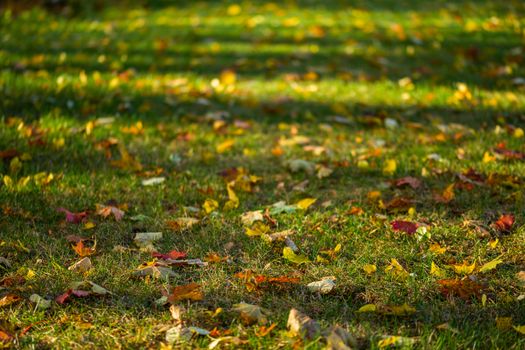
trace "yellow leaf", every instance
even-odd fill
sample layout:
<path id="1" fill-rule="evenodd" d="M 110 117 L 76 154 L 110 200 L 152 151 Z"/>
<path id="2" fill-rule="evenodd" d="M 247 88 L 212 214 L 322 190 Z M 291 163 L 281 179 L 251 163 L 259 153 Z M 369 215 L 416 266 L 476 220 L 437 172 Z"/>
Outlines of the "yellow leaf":
<path id="1" fill-rule="evenodd" d="M 270 227 L 268 225 L 264 224 L 261 222 L 255 222 L 255 224 L 250 228 L 246 227 L 246 235 L 251 236 L 261 236 L 269 232 L 270 231 Z"/>
<path id="2" fill-rule="evenodd" d="M 83 227 L 86 231 L 87 230 L 91 229 L 95 227 L 95 223 L 91 222 L 93 221 L 89 221 L 85 223 Z"/>
<path id="3" fill-rule="evenodd" d="M 433 244 L 431 244 L 429 248 L 429 251 L 438 255 L 445 253 L 448 248 L 444 247 L 442 247 L 437 243 Z"/>
<path id="4" fill-rule="evenodd" d="M 309 207 L 314 203 L 315 203 L 317 199 L 313 198 L 306 198 L 299 201 L 295 204 L 297 208 L 302 209 L 300 210 L 305 210 Z"/>
<path id="5" fill-rule="evenodd" d="M 487 163 L 496 161 L 496 157 L 491 154 L 491 153 L 487 151 L 487 152 L 484 153 L 482 161 L 483 163 Z"/>
<path id="6" fill-rule="evenodd" d="M 231 16 L 235 16 L 241 13 L 241 6 L 240 6 L 237 4 L 231 4 L 227 9 L 227 14 Z"/>
<path id="7" fill-rule="evenodd" d="M 458 264 L 452 265 L 451 266 L 457 275 L 458 274 L 467 275 L 472 273 L 474 270 L 476 265 L 475 261 L 472 265 L 468 265 L 468 264 L 465 260 L 462 264 Z"/>
<path id="8" fill-rule="evenodd" d="M 225 70 L 221 72 L 220 77 L 220 81 L 222 85 L 233 85 L 236 81 L 236 73 L 232 70 Z"/>
<path id="9" fill-rule="evenodd" d="M 389 306 L 385 312 L 383 313 L 387 315 L 404 316 L 412 314 L 416 312 L 415 308 L 408 305 L 408 304 L 404 303 L 403 305 L 397 306 Z"/>
<path id="10" fill-rule="evenodd" d="M 316 258 L 316 262 L 320 263 L 324 263 L 325 264 L 330 262 L 329 260 L 319 255 L 317 255 Z"/>
<path id="11" fill-rule="evenodd" d="M 492 270 L 496 268 L 499 264 L 503 263 L 503 260 L 502 260 L 498 257 L 487 263 L 482 266 L 479 270 L 479 272 L 484 272 Z"/>
<path id="12" fill-rule="evenodd" d="M 393 175 L 396 172 L 397 166 L 396 160 L 390 159 L 386 161 L 384 166 L 383 169 L 383 174 L 389 176 Z"/>
<path id="13" fill-rule="evenodd" d="M 284 247 L 283 250 L 283 257 L 287 260 L 289 261 L 297 264 L 310 263 L 310 261 L 306 256 L 297 254 L 289 247 Z"/>
<path id="14" fill-rule="evenodd" d="M 495 249 L 499 242 L 499 239 L 497 238 L 494 240 L 489 241 L 488 245 L 493 249 Z"/>
<path id="15" fill-rule="evenodd" d="M 496 328 L 500 330 L 508 330 L 512 328 L 512 317 L 496 317 L 495 322 L 496 320 Z"/>
<path id="16" fill-rule="evenodd" d="M 203 205 L 203 209 L 205 210 L 206 214 L 208 214 L 218 209 L 219 205 L 217 201 L 212 199 L 206 199 Z"/>
<path id="17" fill-rule="evenodd" d="M 376 305 L 372 304 L 367 304 L 363 306 L 356 312 L 360 313 L 364 313 L 375 312 L 377 311 L 377 309 Z"/>
<path id="18" fill-rule="evenodd" d="M 521 325 L 519 326 L 513 326 L 514 329 L 518 332 L 522 334 L 525 334 L 525 325 Z"/>
<path id="19" fill-rule="evenodd" d="M 95 123 L 92 121 L 90 121 L 86 123 L 85 130 L 86 135 L 90 135 L 92 133 L 95 126 Z"/>
<path id="20" fill-rule="evenodd" d="M 385 268 L 385 272 L 389 272 L 395 276 L 399 278 L 406 279 L 409 275 L 409 273 L 401 266 L 397 260 L 398 259 L 393 258 L 392 260 L 391 258 L 391 264 L 389 265 Z"/>
<path id="21" fill-rule="evenodd" d="M 233 139 L 229 139 L 225 141 L 216 146 L 216 151 L 219 153 L 223 153 L 227 151 L 232 148 L 235 142 Z"/>
<path id="22" fill-rule="evenodd" d="M 238 207 L 240 202 L 237 196 L 232 187 L 233 187 L 232 184 L 228 184 L 227 186 L 227 190 L 229 199 L 228 202 L 225 203 L 224 208 L 225 210 L 229 210 L 234 209 Z"/>
<path id="23" fill-rule="evenodd" d="M 513 133 L 513 136 L 516 138 L 520 138 L 524 136 L 524 134 L 525 134 L 523 129 L 521 128 L 516 128 Z"/>
<path id="24" fill-rule="evenodd" d="M 439 267 L 433 262 L 432 261 L 431 266 L 430 274 L 437 277 L 441 277 L 439 278 L 445 277 L 446 274 L 444 270 Z"/>
<path id="25" fill-rule="evenodd" d="M 366 273 L 370 275 L 376 272 L 377 270 L 377 269 L 376 265 L 372 264 L 365 264 L 363 267 L 363 269 Z"/>
<path id="26" fill-rule="evenodd" d="M 8 189 L 13 187 L 13 181 L 11 177 L 7 175 L 4 175 L 3 180 L 4 184 Z"/>

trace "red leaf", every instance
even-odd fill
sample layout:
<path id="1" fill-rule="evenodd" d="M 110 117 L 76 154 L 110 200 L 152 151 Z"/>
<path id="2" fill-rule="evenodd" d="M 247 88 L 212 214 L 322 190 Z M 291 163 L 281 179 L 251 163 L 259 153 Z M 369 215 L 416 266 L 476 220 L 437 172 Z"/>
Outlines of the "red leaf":
<path id="1" fill-rule="evenodd" d="M 510 232 L 510 231 L 515 221 L 515 219 L 514 215 L 510 214 L 504 214 L 500 216 L 500 217 L 497 221 L 493 223 L 493 227 L 499 231 L 500 232 L 505 232 L 503 233 Z"/>
<path id="2" fill-rule="evenodd" d="M 152 255 L 153 257 L 166 260 L 166 259 L 170 259 L 174 260 L 183 259 L 187 257 L 187 253 L 174 250 L 164 254 L 163 253 L 153 252 Z"/>
<path id="3" fill-rule="evenodd" d="M 92 293 L 88 291 L 78 290 L 68 289 L 66 292 L 56 297 L 55 300 L 58 304 L 63 304 L 70 299 L 71 296 L 73 295 L 77 297 L 86 297 L 88 296 Z"/>
<path id="4" fill-rule="evenodd" d="M 56 297 L 55 300 L 58 304 L 63 304 L 68 300 L 71 295 L 72 291 L 71 288 L 64 293 Z"/>
<path id="5" fill-rule="evenodd" d="M 417 223 L 406 221 L 399 220 L 391 221 L 391 225 L 395 232 L 396 231 L 402 231 L 406 233 L 411 235 L 415 233 L 419 225 Z"/>
<path id="6" fill-rule="evenodd" d="M 400 187 L 407 185 L 408 185 L 414 189 L 416 189 L 420 187 L 422 182 L 418 179 L 414 177 L 406 176 L 408 177 L 405 177 L 395 180 L 395 186 Z"/>
<path id="7" fill-rule="evenodd" d="M 83 219 L 87 217 L 87 212 L 83 211 L 85 212 L 75 213 L 71 212 L 64 208 L 58 208 L 57 211 L 65 213 L 66 217 L 66 221 L 72 223 L 76 223 L 76 224 L 80 223 Z"/>

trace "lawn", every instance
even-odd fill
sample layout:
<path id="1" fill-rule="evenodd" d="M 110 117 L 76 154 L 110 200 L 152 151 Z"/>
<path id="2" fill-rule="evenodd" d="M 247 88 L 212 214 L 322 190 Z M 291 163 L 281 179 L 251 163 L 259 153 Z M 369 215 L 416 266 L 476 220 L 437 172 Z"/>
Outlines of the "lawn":
<path id="1" fill-rule="evenodd" d="M 273 2 L 183 1 L 144 1 L 144 6 L 117 4 L 94 8 L 73 0 L 74 6 L 0 8 L 0 346 L 35 349 L 200 348 L 328 348 L 524 349 L 525 343 L 525 4 L 521 1 L 386 1 L 324 1 Z M 289 315 L 291 308 L 311 318 L 302 323 Z"/>

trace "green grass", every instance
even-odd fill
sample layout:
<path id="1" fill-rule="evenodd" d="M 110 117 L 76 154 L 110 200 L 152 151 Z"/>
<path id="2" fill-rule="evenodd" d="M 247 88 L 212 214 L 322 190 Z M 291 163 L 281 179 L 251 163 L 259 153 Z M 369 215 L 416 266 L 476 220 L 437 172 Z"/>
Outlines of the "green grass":
<path id="1" fill-rule="evenodd" d="M 25 282 L 0 285 L 0 295 L 17 294 L 23 300 L 0 308 L 0 329 L 20 337 L 5 345 L 23 348 L 161 348 L 167 330 L 175 325 L 166 306 L 155 306 L 163 288 L 195 282 L 203 285 L 204 301 L 183 301 L 185 325 L 227 331 L 244 341 L 245 348 L 323 348 L 323 338 L 308 343 L 286 333 L 287 312 L 294 306 L 319 322 L 324 329 L 338 323 L 356 337 L 360 348 L 376 349 L 383 336 L 399 335 L 416 339 L 415 349 L 522 349 L 525 337 L 511 328 L 497 327 L 496 318 L 511 317 L 513 326 L 525 325 L 524 284 L 516 275 L 525 269 L 525 162 L 496 155 L 497 145 L 504 141 L 508 149 L 524 152 L 525 86 L 517 78 L 525 77 L 523 45 L 525 38 L 524 4 L 520 1 L 378 1 L 341 1 L 269 3 L 243 1 L 239 14 L 228 14 L 229 2 L 149 2 L 145 8 L 113 7 L 67 15 L 38 8 L 0 12 L 0 151 L 16 149 L 20 168 L 12 156 L 0 158 L 0 205 L 0 253 L 11 265 L 0 268 L 0 277 L 25 276 Z M 294 229 L 293 241 L 313 263 L 298 266 L 282 258 L 283 245 L 247 236 L 240 217 L 244 212 L 264 209 L 281 200 L 292 205 L 305 197 L 318 199 L 308 210 L 274 214 L 272 232 Z M 155 244 L 158 251 L 180 250 L 202 260 L 212 252 L 229 259 L 203 267 L 173 267 L 178 276 L 168 280 L 133 277 L 137 266 L 154 258 L 133 245 L 135 232 L 163 232 L 163 239 Z M 465 299 L 441 294 L 437 277 L 429 273 L 432 261 L 445 270 L 447 278 L 461 278 L 446 266 L 465 261 L 481 266 L 499 256 L 504 262 L 491 271 L 470 273 L 483 288 L 482 293 Z M 66 291 L 73 281 L 91 280 L 111 291 L 111 295 L 77 299 L 42 311 L 28 300 L 33 293 L 51 300 Z M 240 203 L 237 209 L 223 210 L 229 195 L 221 171 L 240 167 L 261 178 L 250 193 L 234 187 Z M 256 336 L 257 326 L 243 324 L 231 307 L 242 301 L 264 307 L 276 327 L 267 337 Z M 97 240 L 92 270 L 82 275 L 66 269 L 79 259 L 66 239 L 69 234 Z M 247 270 L 273 277 L 299 277 L 300 283 L 251 291 L 234 274 Z M 431 237 L 422 239 L 392 230 L 390 221 L 402 219 L 427 224 Z M 356 313 L 362 305 L 392 306 L 407 303 L 417 311 L 407 316 Z M 141 171 L 113 166 L 120 157 L 117 144 L 107 149 L 99 145 L 111 137 L 143 165 Z M 327 178 L 289 170 L 289 162 L 300 159 L 334 170 Z M 336 276 L 336 287 L 328 296 L 311 293 L 305 285 L 326 276 Z M 122 221 L 96 215 L 96 204 L 128 205 Z M 497 235 L 490 225 L 505 212 L 516 216 L 511 233 Z M 74 212 L 87 211 L 94 228 L 66 222 L 60 206 Z M 467 188 L 457 175 L 473 169 L 484 177 L 483 184 Z M 168 227 L 167 221 L 186 216 L 197 218 L 200 223 L 182 231 Z M 413 175 L 423 181 L 419 190 L 395 187 L 391 180 Z M 398 280 L 384 270 L 396 258 L 411 276 Z M 380 205 L 395 197 L 411 198 L 413 207 L 386 209 Z M 343 246 L 335 258 L 323 263 L 314 261 L 320 252 L 339 245 Z M 445 204 L 435 197 L 453 182 L 455 198 Z M 173 347 L 207 347 L 211 339 L 203 337 Z M 296 135 L 307 137 L 306 143 L 280 146 L 281 156 L 271 152 Z M 207 198 L 218 200 L 220 208 L 209 215 L 201 207 Z M 167 178 L 161 185 L 142 186 L 141 181 L 157 175 Z M 86 125 L 108 116 L 113 120 L 86 133 Z M 37 184 L 36 173 L 54 174 L 50 184 Z M 435 242 L 449 249 L 442 255 L 428 251 Z M 227 140 L 235 140 L 231 148 L 220 154 L 216 147 Z M 389 159 L 397 161 L 394 174 L 382 172 Z M 124 129 L 142 121 L 143 131 L 136 135 Z M 377 271 L 369 276 L 362 269 L 364 264 L 376 264 Z M 303 149 L 307 145 L 324 147 L 321 155 Z M 226 70 L 235 71 L 235 83 L 227 84 Z M 352 206 L 362 208 L 362 215 L 351 215 Z M 220 307 L 225 311 L 212 318 L 208 315 Z M 473 222 L 488 229 L 488 234 L 477 230 Z M 238 120 L 250 123 L 248 128 L 239 127 Z M 371 191 L 379 191 L 379 198 L 370 199 Z M 305 180 L 304 190 L 293 190 Z M 16 185 L 29 176 L 28 185 Z M 385 127 L 395 119 L 397 127 Z M 450 329 L 437 328 L 447 322 Z M 216 119 L 225 121 L 218 129 Z M 494 248 L 488 243 L 500 239 Z"/>

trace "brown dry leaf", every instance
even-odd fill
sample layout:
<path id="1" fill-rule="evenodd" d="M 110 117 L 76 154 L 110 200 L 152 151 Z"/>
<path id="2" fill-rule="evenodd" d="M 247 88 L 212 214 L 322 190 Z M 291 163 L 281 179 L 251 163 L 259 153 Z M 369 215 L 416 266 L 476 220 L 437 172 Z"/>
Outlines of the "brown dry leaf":
<path id="1" fill-rule="evenodd" d="M 89 257 L 84 257 L 84 258 L 80 260 L 74 264 L 67 269 L 76 272 L 83 273 L 89 271 L 92 267 L 92 263 Z"/>
<path id="2" fill-rule="evenodd" d="M 325 349 L 328 350 L 349 350 L 357 348 L 357 340 L 347 331 L 343 328 L 337 325 L 335 325 L 326 330 L 325 335 L 327 345 Z"/>
<path id="3" fill-rule="evenodd" d="M 191 228 L 195 224 L 199 223 L 199 220 L 195 218 L 189 217 L 180 217 L 172 220 L 168 220 L 166 221 L 166 225 L 171 229 L 177 231 L 181 231 L 185 229 Z"/>
<path id="4" fill-rule="evenodd" d="M 312 340 L 319 334 L 321 330 L 319 324 L 308 316 L 302 313 L 293 307 L 290 311 L 287 326 L 292 334 L 296 335 L 308 340 Z"/>
<path id="5" fill-rule="evenodd" d="M 249 304 L 242 302 L 233 306 L 233 310 L 237 311 L 239 314 L 242 322 L 247 325 L 251 325 L 257 323 L 261 325 L 265 325 L 268 321 L 264 311 L 260 306 L 256 305 Z"/>
<path id="6" fill-rule="evenodd" d="M 174 287 L 171 292 L 168 296 L 168 302 L 174 304 L 179 301 L 183 300 L 187 300 L 198 301 L 203 300 L 203 294 L 201 290 L 201 285 L 196 283 L 190 283 L 190 284 Z"/>
<path id="7" fill-rule="evenodd" d="M 474 282 L 467 278 L 463 279 L 447 279 L 437 280 L 440 286 L 440 290 L 443 295 L 448 296 L 458 296 L 463 299 L 468 300 L 473 296 L 479 296 L 483 288 L 482 286 L 475 282 Z"/>
<path id="8" fill-rule="evenodd" d="M 23 298 L 15 294 L 7 294 L 0 298 L 0 308 L 3 307 L 7 306 L 20 301 Z"/>

